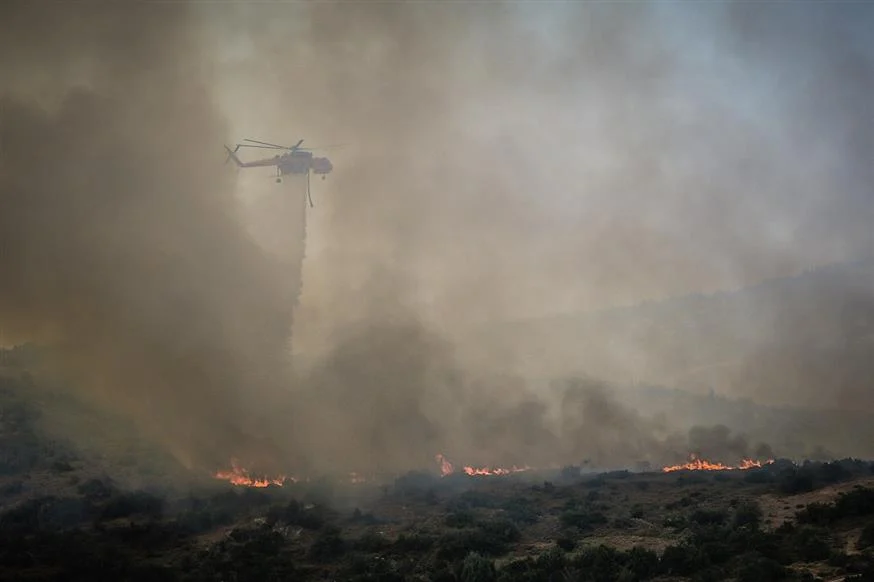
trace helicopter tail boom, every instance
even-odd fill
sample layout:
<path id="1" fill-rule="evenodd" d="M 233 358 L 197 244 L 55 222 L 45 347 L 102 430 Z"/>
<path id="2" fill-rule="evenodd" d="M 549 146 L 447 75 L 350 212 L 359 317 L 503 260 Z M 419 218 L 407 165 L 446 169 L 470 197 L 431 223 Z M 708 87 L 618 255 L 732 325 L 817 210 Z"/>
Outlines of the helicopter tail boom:
<path id="1" fill-rule="evenodd" d="M 237 157 L 236 152 L 240 146 L 232 150 L 226 145 L 224 146 L 228 153 L 228 159 L 233 160 L 237 166 L 242 168 L 261 167 L 274 166 L 278 164 L 279 156 L 265 159 L 248 162 L 243 162 Z"/>

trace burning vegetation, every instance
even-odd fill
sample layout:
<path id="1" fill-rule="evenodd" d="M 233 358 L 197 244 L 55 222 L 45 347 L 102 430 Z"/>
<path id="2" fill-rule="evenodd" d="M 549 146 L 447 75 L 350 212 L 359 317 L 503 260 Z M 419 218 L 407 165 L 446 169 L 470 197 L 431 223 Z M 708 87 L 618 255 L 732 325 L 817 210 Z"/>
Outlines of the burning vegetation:
<path id="1" fill-rule="evenodd" d="M 242 467 L 236 459 L 231 459 L 231 469 L 216 472 L 214 476 L 218 479 L 226 481 L 234 485 L 261 488 L 268 487 L 271 485 L 281 486 L 288 482 L 296 482 L 297 479 L 283 475 L 275 477 L 269 477 L 263 476 L 257 477 L 253 477 L 248 470 Z"/>
<path id="2" fill-rule="evenodd" d="M 309 478 L 301 479 L 284 475 L 274 476 L 254 476 L 235 459 L 231 463 L 231 469 L 218 471 L 213 475 L 217 479 L 239 486 L 263 488 L 273 485 L 281 487 L 287 483 L 310 482 Z M 664 473 L 680 471 L 722 471 L 745 470 L 759 468 L 774 463 L 773 459 L 762 461 L 746 458 L 736 465 L 729 465 L 719 462 L 712 462 L 701 458 L 693 453 L 688 463 L 665 466 L 660 470 Z M 502 476 L 537 471 L 528 465 L 503 467 L 497 466 L 478 466 L 466 465 L 461 468 L 461 472 L 472 477 Z M 441 478 L 459 473 L 454 464 L 439 452 L 435 457 Z M 350 484 L 361 484 L 374 480 L 356 472 L 348 473 Z"/>
<path id="3" fill-rule="evenodd" d="M 519 467 L 514 465 L 510 467 L 484 467 L 464 466 L 462 469 L 464 473 L 470 476 L 500 476 L 529 471 L 534 470 L 528 466 Z M 447 476 L 455 473 L 455 467 L 443 454 L 437 454 L 435 457 L 440 466 L 441 476 Z"/>
<path id="4" fill-rule="evenodd" d="M 229 470 L 219 470 L 213 475 L 216 479 L 226 481 L 234 485 L 247 487 L 262 488 L 272 486 L 282 486 L 288 483 L 309 482 L 310 478 L 300 478 L 284 475 L 273 476 L 261 475 L 253 475 L 251 471 L 242 466 L 237 459 L 232 459 L 230 463 L 231 467 Z M 462 472 L 469 476 L 502 476 L 535 470 L 530 466 L 492 467 L 485 466 L 479 467 L 466 465 L 461 468 Z M 438 463 L 441 476 L 445 477 L 456 473 L 455 467 L 443 454 L 438 454 L 434 457 Z M 361 484 L 374 480 L 358 472 L 348 472 L 348 481 L 353 484 Z"/>
<path id="5" fill-rule="evenodd" d="M 679 475 L 670 471 L 581 473 L 578 467 L 552 469 L 453 464 L 444 454 L 435 455 L 431 469 L 382 480 L 354 473 L 332 482 L 290 471 L 288 475 L 262 475 L 244 455 L 231 461 L 229 469 L 211 474 L 219 480 L 207 486 L 135 489 L 171 468 L 158 465 L 126 477 L 122 462 L 111 463 L 113 479 L 93 477 L 101 462 L 40 438 L 33 402 L 11 396 L 27 394 L 0 378 L 1 443 L 6 454 L 0 466 L 0 579 L 47 580 L 70 574 L 82 579 L 239 580 L 486 580 L 490 582 L 564 577 L 583 581 L 627 579 L 643 580 L 675 579 L 804 580 L 808 570 L 830 575 L 874 574 L 874 527 L 863 525 L 874 516 L 873 464 L 855 460 L 797 465 L 784 460 L 739 463 L 746 471 L 725 471 L 733 467 L 693 456 L 695 475 Z M 807 504 L 798 494 L 817 491 L 816 502 Z M 54 484 L 41 494 L 30 483 Z"/>
<path id="6" fill-rule="evenodd" d="M 759 461 L 751 459 L 744 459 L 737 465 L 728 465 L 718 462 L 711 462 L 700 458 L 693 454 L 690 458 L 689 462 L 683 464 L 673 465 L 663 467 L 662 471 L 666 473 L 684 470 L 701 471 L 715 471 L 746 470 L 756 468 L 760 468 L 764 465 L 775 462 L 771 459 L 764 461 Z"/>
<path id="7" fill-rule="evenodd" d="M 219 470 L 213 475 L 216 479 L 228 482 L 233 485 L 246 487 L 263 488 L 273 486 L 277 486 L 281 487 L 287 484 L 298 483 L 308 483 L 312 480 L 308 477 L 299 478 L 294 476 L 282 475 L 271 476 L 269 475 L 253 475 L 252 471 L 242 467 L 237 459 L 231 459 L 231 470 Z M 373 480 L 358 472 L 349 472 L 347 476 L 349 483 L 356 484 L 366 483 Z"/>

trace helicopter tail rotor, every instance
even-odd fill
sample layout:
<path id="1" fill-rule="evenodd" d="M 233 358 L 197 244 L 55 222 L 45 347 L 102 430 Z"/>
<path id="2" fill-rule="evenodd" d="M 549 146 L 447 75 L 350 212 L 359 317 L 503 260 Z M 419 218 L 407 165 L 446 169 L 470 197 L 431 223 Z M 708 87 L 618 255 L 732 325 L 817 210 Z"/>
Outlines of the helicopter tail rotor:
<path id="1" fill-rule="evenodd" d="M 232 151 L 226 144 L 225 148 L 228 154 L 224 162 L 226 165 L 229 161 L 233 160 L 238 167 L 242 165 L 242 164 L 236 154 L 240 147 L 239 143 Z"/>

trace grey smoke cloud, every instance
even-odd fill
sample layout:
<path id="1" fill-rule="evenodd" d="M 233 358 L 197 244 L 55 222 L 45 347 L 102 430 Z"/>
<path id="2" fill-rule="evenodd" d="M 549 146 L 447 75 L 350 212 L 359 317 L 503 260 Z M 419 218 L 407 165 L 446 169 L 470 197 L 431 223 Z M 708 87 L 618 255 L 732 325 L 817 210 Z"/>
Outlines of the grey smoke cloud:
<path id="1" fill-rule="evenodd" d="M 870 156 L 865 153 L 866 68 L 872 49 L 857 23 L 872 18 L 869 8 L 787 6 L 763 8 L 743 2 L 714 5 L 556 4 L 536 9 L 511 3 L 434 5 L 361 3 L 354 5 L 257 6 L 211 12 L 214 19 L 227 21 L 219 39 L 244 38 L 250 50 L 221 70 L 238 132 L 350 142 L 355 146 L 337 154 L 337 172 L 321 186 L 322 209 L 313 218 L 321 252 L 308 267 L 308 277 L 319 282 L 307 304 L 331 304 L 344 319 L 342 291 L 369 277 L 370 265 L 387 263 L 418 284 L 416 300 L 441 320 L 490 319 L 592 309 L 693 291 L 735 287 L 828 261 L 855 256 L 871 247 L 865 226 L 873 203 L 865 190 Z"/>
<path id="2" fill-rule="evenodd" d="M 872 10 L 864 6 L 758 5 L 742 2 L 711 5 L 564 3 L 536 7 L 517 3 L 435 4 L 373 3 L 243 7 L 209 13 L 224 45 L 236 47 L 219 68 L 225 102 L 239 134 L 273 139 L 352 142 L 353 146 L 334 154 L 336 172 L 318 188 L 318 207 L 310 216 L 310 235 L 319 248 L 308 254 L 296 340 L 330 362 L 341 339 L 364 328 L 375 345 L 381 343 L 381 322 L 399 310 L 445 336 L 455 348 L 453 365 L 472 375 L 479 367 L 549 376 L 571 369 L 586 353 L 601 354 L 600 369 L 623 380 L 665 367 L 680 375 L 689 354 L 659 351 L 633 334 L 604 346 L 604 337 L 555 318 L 552 326 L 466 335 L 477 323 L 590 310 L 689 292 L 735 288 L 825 262 L 856 257 L 871 248 L 867 225 L 874 203 L 868 193 L 866 70 L 873 53 L 862 22 L 872 22 Z M 755 312 L 729 321 L 733 335 L 748 338 L 745 359 L 775 338 L 767 317 Z M 499 435 L 504 414 L 514 417 L 501 389 L 487 384 L 463 389 L 464 395 L 497 405 L 494 432 L 469 423 L 469 431 Z M 379 397 L 382 384 L 349 380 L 349 389 Z M 720 345 L 697 346 L 719 364 Z M 621 436 L 645 451 L 648 426 L 641 438 Z M 415 380 L 410 390 L 428 392 L 430 380 Z M 518 440 L 494 438 L 496 447 L 510 449 Z M 771 398 L 793 398 L 782 384 Z M 659 346 L 672 346 L 673 338 L 657 337 Z"/>
<path id="3" fill-rule="evenodd" d="M 291 322 L 289 294 L 272 261 L 248 237 L 238 214 L 232 178 L 222 171 L 209 144 L 220 144 L 225 136 L 225 124 L 213 105 L 208 74 L 187 7 L 181 4 L 68 4 L 12 3 L 4 7 L 0 50 L 17 58 L 4 61 L 0 116 L 3 147 L 0 175 L 0 317 L 6 338 L 52 344 L 56 349 L 55 371 L 104 405 L 123 412 L 154 437 L 166 442 L 184 462 L 216 464 L 249 440 L 261 421 L 259 407 L 271 401 L 285 374 L 284 349 Z"/>
<path id="4" fill-rule="evenodd" d="M 483 322 L 587 310 L 691 291 L 738 286 L 815 264 L 854 256 L 870 248 L 870 108 L 871 50 L 860 23 L 872 21 L 869 8 L 835 6 L 558 3 L 536 8 L 524 3 L 357 3 L 91 6 L 47 11 L 13 4 L 0 46 L 19 55 L 2 66 L 10 85 L 4 92 L 0 232 L 6 285 L 0 293 L 0 318 L 22 338 L 61 341 L 68 361 L 115 406 L 120 406 L 194 457 L 218 463 L 241 447 L 248 456 L 279 457 L 319 469 L 361 465 L 395 469 L 430 462 L 435 452 L 521 463 L 656 458 L 689 448 L 688 436 L 613 401 L 609 387 L 538 395 L 514 376 L 532 359 L 539 375 L 556 376 L 599 338 L 544 333 L 521 343 L 471 340 L 467 333 Z M 268 171 L 234 176 L 219 169 L 222 142 L 241 137 L 312 144 L 347 142 L 347 149 L 330 153 L 336 172 L 314 187 L 317 207 L 304 219 L 298 180 L 274 188 Z M 308 223 L 301 304 L 295 315 L 295 344 L 309 355 L 292 379 L 284 362 L 305 219 Z M 617 368 L 650 354 L 647 347 L 623 340 L 607 348 Z M 253 201 L 254 222 L 240 212 L 240 198 Z"/>

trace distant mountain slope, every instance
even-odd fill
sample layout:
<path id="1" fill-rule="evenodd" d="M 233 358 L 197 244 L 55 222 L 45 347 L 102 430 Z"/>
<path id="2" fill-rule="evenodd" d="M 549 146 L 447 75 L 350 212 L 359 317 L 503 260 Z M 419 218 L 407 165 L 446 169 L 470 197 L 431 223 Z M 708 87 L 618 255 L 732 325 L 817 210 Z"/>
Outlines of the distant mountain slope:
<path id="1" fill-rule="evenodd" d="M 616 394 L 618 399 L 644 414 L 664 418 L 677 430 L 687 430 L 695 426 L 711 427 L 721 425 L 731 428 L 731 434 L 745 436 L 750 445 L 761 442 L 767 443 L 777 455 L 799 459 L 825 460 L 840 457 L 870 458 L 874 453 L 874 412 L 808 408 L 794 406 L 772 406 L 757 404 L 750 399 L 734 399 L 714 394 L 695 394 L 684 390 L 655 386 L 618 387 Z"/>
<path id="2" fill-rule="evenodd" d="M 505 323 L 481 332 L 475 341 L 526 373 L 537 375 L 584 373 L 621 383 L 648 382 L 702 391 L 712 388 L 721 393 L 754 398 L 758 402 L 874 410 L 874 259 L 815 268 L 797 276 L 773 280 L 736 291 L 706 295 L 700 294 L 590 314 L 561 316 Z"/>

